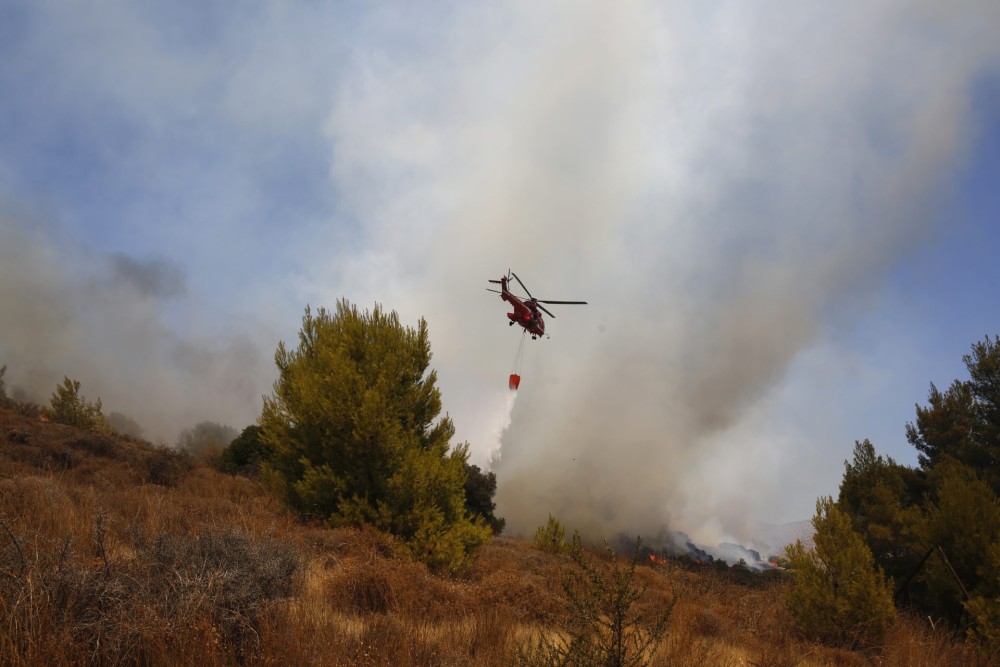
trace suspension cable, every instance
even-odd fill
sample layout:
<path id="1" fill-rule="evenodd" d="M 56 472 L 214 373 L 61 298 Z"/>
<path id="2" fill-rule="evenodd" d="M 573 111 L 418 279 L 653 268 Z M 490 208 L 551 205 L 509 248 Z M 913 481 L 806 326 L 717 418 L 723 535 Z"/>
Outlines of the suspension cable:
<path id="1" fill-rule="evenodd" d="M 522 330 L 521 338 L 515 355 L 511 375 L 518 374 L 523 357 L 527 330 Z"/>

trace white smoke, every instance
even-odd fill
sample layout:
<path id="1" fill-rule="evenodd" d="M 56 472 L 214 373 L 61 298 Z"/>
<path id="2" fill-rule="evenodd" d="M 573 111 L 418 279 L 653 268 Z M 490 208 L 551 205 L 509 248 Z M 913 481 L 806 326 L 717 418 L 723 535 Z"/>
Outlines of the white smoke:
<path id="1" fill-rule="evenodd" d="M 8 385 L 25 399 L 45 405 L 64 375 L 81 382 L 81 392 L 89 402 L 100 398 L 106 413 L 120 412 L 137 421 L 151 441 L 173 444 L 181 430 L 202 421 L 220 421 L 240 428 L 254 422 L 260 408 L 260 397 L 275 374 L 269 358 L 276 332 L 267 324 L 248 317 L 230 319 L 231 328 L 212 335 L 205 331 L 177 334 L 177 323 L 170 320 L 172 302 L 182 298 L 187 289 L 182 269 L 164 258 L 134 258 L 118 253 L 106 256 L 61 242 L 62 234 L 47 221 L 13 209 L 0 211 L 0 362 L 8 365 Z M 185 309 L 187 317 L 195 317 L 196 309 Z"/>
<path id="2" fill-rule="evenodd" d="M 405 319 L 428 318 L 446 405 L 480 457 L 492 450 L 506 361 L 517 344 L 498 301 L 481 289 L 512 266 L 538 298 L 589 300 L 590 306 L 554 307 L 550 341 L 535 342 L 497 467 L 499 510 L 514 532 L 529 532 L 550 513 L 593 536 L 677 528 L 707 540 L 745 533 L 760 503 L 779 499 L 784 477 L 815 478 L 832 458 L 816 455 L 816 443 L 794 439 L 763 419 L 764 407 L 798 355 L 819 340 L 829 317 L 873 289 L 902 255 L 929 237 L 934 212 L 971 140 L 969 98 L 975 79 L 996 65 L 996 5 L 970 2 L 952 13 L 932 3 L 886 1 L 845 6 L 806 2 L 688 4 L 571 2 L 456 9 L 423 52 L 402 57 L 380 48 L 406 32 L 407 16 L 394 16 L 379 25 L 373 47 L 357 46 L 358 68 L 342 87 L 328 125 L 334 156 L 333 178 L 365 226 L 365 237 L 332 275 L 314 274 L 316 286 L 333 283 L 360 302 L 378 300 L 399 310 Z"/>

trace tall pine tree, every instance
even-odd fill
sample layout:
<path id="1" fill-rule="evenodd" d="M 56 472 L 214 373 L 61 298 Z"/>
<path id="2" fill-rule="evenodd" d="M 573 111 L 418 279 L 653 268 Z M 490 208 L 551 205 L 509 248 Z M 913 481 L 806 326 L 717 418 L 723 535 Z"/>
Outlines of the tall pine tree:
<path id="1" fill-rule="evenodd" d="M 850 517 L 854 528 L 860 535 L 872 552 L 875 563 L 883 569 L 890 578 L 899 581 L 909 575 L 926 549 L 914 533 L 922 521 L 920 505 L 926 487 L 918 472 L 896 463 L 893 459 L 877 455 L 871 442 L 866 439 L 855 443 L 853 461 L 845 461 L 845 471 L 840 487 L 837 506 Z"/>
<path id="2" fill-rule="evenodd" d="M 396 312 L 385 313 L 379 306 L 363 313 L 342 299 L 334 312 L 305 310 L 298 348 L 290 351 L 281 342 L 274 357 L 280 374 L 271 397 L 265 398 L 260 424 L 262 441 L 270 451 L 262 470 L 265 482 L 304 517 L 318 518 L 335 525 L 369 524 L 400 537 L 416 557 L 434 567 L 456 569 L 462 566 L 473 549 L 489 537 L 489 527 L 467 515 L 465 501 L 467 445 L 449 446 L 455 428 L 447 416 L 436 421 L 442 405 L 434 371 L 427 372 L 431 354 L 426 322 L 421 320 L 416 330 L 402 325 Z"/>

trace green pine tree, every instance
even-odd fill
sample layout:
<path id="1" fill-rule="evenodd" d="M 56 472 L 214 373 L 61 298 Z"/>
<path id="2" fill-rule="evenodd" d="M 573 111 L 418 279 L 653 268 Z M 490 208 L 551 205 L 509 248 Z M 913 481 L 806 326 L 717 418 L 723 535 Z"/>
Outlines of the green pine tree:
<path id="1" fill-rule="evenodd" d="M 862 536 L 873 555 L 876 564 L 882 568 L 889 577 L 899 581 L 911 572 L 925 550 L 922 542 L 918 543 L 914 532 L 922 520 L 919 504 L 926 488 L 916 471 L 896 463 L 892 458 L 877 455 L 871 442 L 866 439 L 861 442 L 856 442 L 852 461 L 845 461 L 845 471 L 839 490 L 838 507 L 850 516 L 854 529 Z"/>
<path id="2" fill-rule="evenodd" d="M 491 528 L 494 535 L 498 535 L 502 533 L 505 526 L 505 519 L 495 515 L 496 504 L 493 500 L 497 485 L 495 472 L 483 472 L 479 466 L 467 463 L 465 466 L 467 478 L 465 485 L 466 507 L 467 511 L 474 516 L 481 517 Z"/>
<path id="3" fill-rule="evenodd" d="M 973 468 L 995 493 L 1000 494 L 1000 336 L 988 337 L 972 345 L 971 353 L 963 356 L 970 380 L 955 380 L 943 394 L 931 383 L 927 407 L 916 406 L 916 423 L 906 425 L 908 441 L 918 450 L 920 466 L 927 472 L 949 458 Z"/>
<path id="4" fill-rule="evenodd" d="M 559 520 L 550 514 L 545 526 L 539 526 L 536 530 L 533 540 L 536 545 L 543 550 L 555 554 L 568 553 L 571 544 L 565 540 L 565 529 Z"/>
<path id="5" fill-rule="evenodd" d="M 222 450 L 219 459 L 219 468 L 224 472 L 255 477 L 259 475 L 260 466 L 267 458 L 269 451 L 260 440 L 261 428 L 255 424 L 247 427 Z"/>
<path id="6" fill-rule="evenodd" d="M 986 603 L 1000 595 L 1000 573 L 989 561 L 990 550 L 1000 542 L 1000 500 L 985 481 L 974 470 L 953 462 L 947 462 L 934 471 L 937 498 L 927 508 L 924 543 L 929 547 L 939 548 L 937 555 L 927 560 L 919 577 L 926 586 L 930 604 L 935 613 L 944 616 L 957 625 L 963 624 L 969 596 L 982 598 L 985 602 L 979 603 L 980 616 L 985 619 L 990 618 Z"/>
<path id="7" fill-rule="evenodd" d="M 850 517 L 839 509 L 832 499 L 828 497 L 817 500 L 817 512 L 813 519 L 815 549 L 807 550 L 799 540 L 785 549 L 796 573 L 796 583 L 788 598 L 789 609 L 800 628 L 807 634 L 832 644 L 859 646 L 869 645 L 881 639 L 895 614 L 891 591 L 881 570 L 875 568 L 872 555 L 859 534 L 852 528 Z"/>
<path id="8" fill-rule="evenodd" d="M 1000 654 L 1000 573 L 1000 542 L 994 542 L 989 548 L 982 558 L 981 567 L 986 580 L 984 584 L 970 594 L 970 598 L 965 604 L 966 609 L 975 624 L 975 631 L 988 645 L 995 654 Z"/>
<path id="9" fill-rule="evenodd" d="M 110 431 L 110 426 L 102 411 L 102 403 L 99 397 L 94 404 L 87 401 L 80 393 L 81 382 L 65 377 L 63 383 L 57 386 L 50 399 L 50 407 L 47 412 L 50 419 L 55 422 L 72 426 L 83 429 L 92 429 L 102 431 Z"/>
<path id="10" fill-rule="evenodd" d="M 434 371 L 427 372 L 431 354 L 426 322 L 421 320 L 416 330 L 402 325 L 396 312 L 385 313 L 379 306 L 363 313 L 342 299 L 334 312 L 305 310 L 298 348 L 290 351 L 280 342 L 275 357 L 279 373 L 272 396 L 264 399 L 260 438 L 269 452 L 261 473 L 271 488 L 303 516 L 326 520 L 332 524 L 369 524 L 402 538 L 415 557 L 432 566 L 454 570 L 464 565 L 471 552 L 488 538 L 490 530 L 483 521 L 470 519 L 465 508 L 467 445 L 449 446 L 455 428 L 447 416 L 437 420 L 442 405 Z"/>

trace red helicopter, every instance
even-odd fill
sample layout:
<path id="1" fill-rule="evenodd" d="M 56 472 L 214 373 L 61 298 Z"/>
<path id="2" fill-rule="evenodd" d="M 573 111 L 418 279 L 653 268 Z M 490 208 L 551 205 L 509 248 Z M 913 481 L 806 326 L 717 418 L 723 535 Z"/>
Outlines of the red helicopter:
<path id="1" fill-rule="evenodd" d="M 571 301 L 541 300 L 533 297 L 528 289 L 515 273 L 508 271 L 508 276 L 503 276 L 498 280 L 489 280 L 489 282 L 501 285 L 501 291 L 489 288 L 486 290 L 501 294 L 501 299 L 510 303 L 515 311 L 507 314 L 510 326 L 517 324 L 530 333 L 533 340 L 545 334 L 545 324 L 540 311 L 554 318 L 553 314 L 541 304 L 563 304 L 586 305 L 586 301 Z M 509 291 L 508 284 L 511 274 L 528 295 L 527 299 L 520 298 Z"/>

